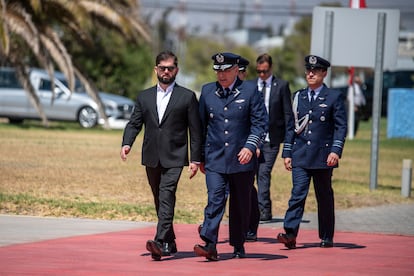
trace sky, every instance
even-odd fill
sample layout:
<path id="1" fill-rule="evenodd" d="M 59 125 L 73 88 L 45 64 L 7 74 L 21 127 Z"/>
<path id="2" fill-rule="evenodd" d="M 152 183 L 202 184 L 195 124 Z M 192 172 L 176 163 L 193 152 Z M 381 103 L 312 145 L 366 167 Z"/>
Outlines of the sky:
<path id="1" fill-rule="evenodd" d="M 339 3 L 344 7 L 348 7 L 349 0 L 268 0 L 157 0 L 140 0 L 141 10 L 142 14 L 153 23 L 158 21 L 163 17 L 175 28 L 184 27 L 187 33 L 194 33 L 205 34 L 234 29 L 237 25 L 238 11 L 244 10 L 245 12 L 243 23 L 243 27 L 252 27 L 257 26 L 261 27 L 270 26 L 276 34 L 282 25 L 289 26 L 297 19 L 304 15 L 311 15 L 314 7 L 324 3 Z M 410 0 L 366 0 L 367 8 L 380 9 L 396 9 L 400 10 L 400 20 L 402 29 L 414 32 L 414 1 Z M 170 12 L 165 14 L 168 9 Z"/>

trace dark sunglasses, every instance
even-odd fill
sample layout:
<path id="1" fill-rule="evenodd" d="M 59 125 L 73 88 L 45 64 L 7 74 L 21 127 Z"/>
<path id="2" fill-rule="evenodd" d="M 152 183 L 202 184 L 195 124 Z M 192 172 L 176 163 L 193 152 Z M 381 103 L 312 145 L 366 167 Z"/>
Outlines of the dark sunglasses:
<path id="1" fill-rule="evenodd" d="M 270 70 L 256 70 L 257 74 L 267 74 L 269 71 Z"/>
<path id="2" fill-rule="evenodd" d="M 171 72 L 177 68 L 176 66 L 157 66 L 158 69 L 163 72 L 164 71 L 167 69 L 167 70 Z"/>

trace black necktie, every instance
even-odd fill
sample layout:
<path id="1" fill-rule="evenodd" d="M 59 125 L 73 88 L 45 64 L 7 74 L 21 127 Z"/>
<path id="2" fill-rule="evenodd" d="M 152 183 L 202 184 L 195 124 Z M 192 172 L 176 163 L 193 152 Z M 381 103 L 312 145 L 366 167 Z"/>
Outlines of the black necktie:
<path id="1" fill-rule="evenodd" d="M 261 90 L 263 97 L 264 100 L 267 100 L 265 99 L 266 95 L 266 81 L 263 81 L 262 84 L 262 90 Z"/>
<path id="2" fill-rule="evenodd" d="M 231 92 L 230 88 L 225 88 L 224 91 L 224 97 L 227 98 L 230 94 L 230 90 Z"/>
<path id="3" fill-rule="evenodd" d="M 311 96 L 310 103 L 312 107 L 314 102 L 315 91 L 313 90 L 311 90 L 310 94 Z"/>

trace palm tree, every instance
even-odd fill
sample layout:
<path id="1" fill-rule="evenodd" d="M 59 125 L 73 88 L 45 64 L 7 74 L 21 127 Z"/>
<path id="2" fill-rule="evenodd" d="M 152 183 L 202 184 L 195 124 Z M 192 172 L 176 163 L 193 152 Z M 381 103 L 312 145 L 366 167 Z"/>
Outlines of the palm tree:
<path id="1" fill-rule="evenodd" d="M 137 0 L 70 0 L 0 0 L 0 57 L 16 69 L 17 76 L 23 85 L 37 111 L 42 120 L 43 125 L 48 126 L 48 120 L 43 110 L 36 93 L 29 80 L 26 61 L 29 56 L 34 56 L 41 67 L 47 70 L 52 80 L 54 79 L 54 70 L 55 66 L 63 72 L 68 81 L 70 90 L 73 91 L 76 76 L 83 83 L 89 95 L 97 102 L 100 114 L 105 120 L 104 127 L 109 128 L 107 117 L 96 87 L 79 66 L 73 63 L 69 50 L 64 44 L 61 38 L 65 36 L 70 36 L 86 47 L 92 43 L 91 32 L 97 28 L 113 29 L 122 34 L 124 38 L 133 41 L 138 41 L 142 40 L 149 43 L 151 39 L 144 25 L 139 19 L 138 11 L 139 7 Z"/>

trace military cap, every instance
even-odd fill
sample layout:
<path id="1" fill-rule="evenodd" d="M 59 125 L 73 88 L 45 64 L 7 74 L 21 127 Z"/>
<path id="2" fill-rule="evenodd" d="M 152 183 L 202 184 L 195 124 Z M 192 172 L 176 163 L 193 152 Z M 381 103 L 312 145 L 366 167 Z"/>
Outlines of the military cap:
<path id="1" fill-rule="evenodd" d="M 246 71 L 247 67 L 249 63 L 250 62 L 246 59 L 242 57 L 240 57 L 239 64 L 239 71 Z"/>
<path id="2" fill-rule="evenodd" d="M 305 57 L 305 67 L 308 69 L 312 69 L 317 68 L 328 69 L 326 68 L 330 67 L 330 62 L 318 56 L 314 55 L 309 55 Z"/>
<path id="3" fill-rule="evenodd" d="M 232 53 L 217 53 L 212 56 L 212 58 L 214 61 L 213 69 L 216 70 L 225 70 L 230 68 L 234 66 L 239 64 L 240 56 Z"/>

